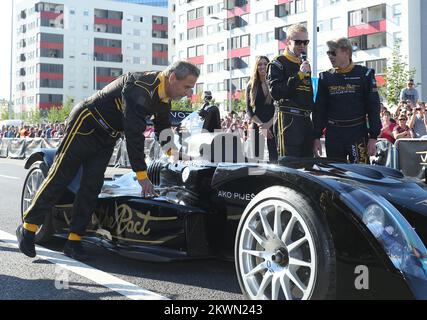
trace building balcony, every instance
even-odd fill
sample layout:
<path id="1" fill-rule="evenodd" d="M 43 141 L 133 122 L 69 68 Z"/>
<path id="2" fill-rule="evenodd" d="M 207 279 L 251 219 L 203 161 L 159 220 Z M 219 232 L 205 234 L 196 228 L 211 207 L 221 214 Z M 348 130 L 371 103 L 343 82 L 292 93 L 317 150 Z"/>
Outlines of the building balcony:
<path id="1" fill-rule="evenodd" d="M 200 64 L 204 64 L 204 56 L 197 56 L 193 57 L 187 58 L 187 61 L 193 64 L 197 64 L 196 65 Z"/>
<path id="2" fill-rule="evenodd" d="M 152 54 L 153 57 L 158 58 L 168 58 L 168 52 L 166 51 L 153 51 Z"/>
<path id="3" fill-rule="evenodd" d="M 384 19 L 379 21 L 375 21 L 363 24 L 351 26 L 348 29 L 348 37 L 355 37 L 364 35 L 368 35 L 376 33 L 385 32 L 387 31 L 387 24 L 386 19 Z"/>
<path id="4" fill-rule="evenodd" d="M 250 56 L 250 47 L 242 47 L 244 48 L 240 48 L 232 49 L 230 53 L 230 50 L 227 55 L 229 59 L 230 58 L 235 58 L 245 56 Z"/>
<path id="5" fill-rule="evenodd" d="M 61 42 L 48 42 L 42 41 L 41 40 L 39 48 L 52 49 L 56 49 L 63 50 L 64 46 L 65 45 Z"/>
<path id="6" fill-rule="evenodd" d="M 94 48 L 94 52 L 97 53 L 101 53 L 114 54 L 121 55 L 122 53 L 122 48 L 112 47 L 95 46 Z"/>
<path id="7" fill-rule="evenodd" d="M 121 27 L 122 25 L 122 20 L 118 19 L 106 18 L 94 17 L 94 23 L 100 25 L 109 25 Z"/>
<path id="8" fill-rule="evenodd" d="M 40 72 L 38 75 L 40 79 L 44 79 L 59 80 L 63 80 L 63 73 L 59 73 L 45 72 Z"/>
<path id="9" fill-rule="evenodd" d="M 152 26 L 152 30 L 163 31 L 168 31 L 168 25 L 166 24 L 157 24 L 153 23 Z"/>
<path id="10" fill-rule="evenodd" d="M 245 14 L 249 14 L 250 12 L 250 6 L 251 5 L 247 4 L 242 7 L 235 7 L 227 11 L 227 17 L 229 18 L 237 16 L 240 16 Z"/>
<path id="11" fill-rule="evenodd" d="M 191 29 L 197 27 L 204 26 L 204 19 L 203 17 L 201 18 L 188 21 L 187 22 L 187 29 Z"/>

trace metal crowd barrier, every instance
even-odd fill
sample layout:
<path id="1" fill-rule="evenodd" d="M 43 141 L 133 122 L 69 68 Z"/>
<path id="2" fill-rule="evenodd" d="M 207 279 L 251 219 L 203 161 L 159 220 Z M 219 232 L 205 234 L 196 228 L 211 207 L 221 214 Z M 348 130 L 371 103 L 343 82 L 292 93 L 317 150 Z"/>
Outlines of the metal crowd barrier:
<path id="1" fill-rule="evenodd" d="M 424 167 L 427 166 L 427 139 L 399 139 L 393 145 L 386 140 L 380 139 L 377 144 L 377 155 L 371 158 L 372 164 L 382 165 L 399 170 L 406 176 L 415 177 L 422 179 L 426 176 Z M 0 141 L 0 158 L 24 159 L 39 148 L 55 148 L 59 146 L 61 139 L 59 138 L 46 139 L 42 138 L 2 138 Z M 130 165 L 126 149 L 126 144 L 124 139 L 120 139 L 117 143 L 110 161 L 108 165 L 119 167 L 130 167 Z M 160 149 L 156 146 L 153 138 L 146 138 L 145 143 L 145 152 L 147 160 L 154 159 L 159 155 Z M 321 145 L 324 147 L 324 140 Z"/>
<path id="2" fill-rule="evenodd" d="M 57 148 L 61 142 L 61 138 L 43 139 L 45 138 L 2 138 L 0 141 L 0 158 L 24 159 L 30 156 L 35 150 L 42 148 Z M 122 167 L 130 167 L 129 161 L 127 153 L 125 140 L 119 139 L 116 145 L 109 163 L 109 166 Z M 154 142 L 154 138 L 145 138 L 145 154 L 149 154 L 151 148 Z"/>

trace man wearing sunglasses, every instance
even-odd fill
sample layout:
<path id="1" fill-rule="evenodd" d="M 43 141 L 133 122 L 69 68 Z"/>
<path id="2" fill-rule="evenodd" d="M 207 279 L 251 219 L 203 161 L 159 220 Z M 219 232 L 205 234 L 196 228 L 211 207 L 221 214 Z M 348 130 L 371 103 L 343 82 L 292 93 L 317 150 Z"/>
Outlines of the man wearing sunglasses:
<path id="1" fill-rule="evenodd" d="M 313 139 L 313 128 L 310 116 L 313 108 L 313 92 L 311 82 L 311 68 L 309 63 L 306 59 L 307 47 L 309 43 L 307 29 L 302 25 L 294 25 L 287 29 L 287 47 L 283 54 L 278 56 L 268 65 L 267 76 L 267 80 L 270 90 L 272 96 L 275 101 L 277 121 L 275 126 L 278 143 L 278 150 L 279 156 L 304 157 L 313 157 L 312 147 Z"/>
<path id="2" fill-rule="evenodd" d="M 413 79 L 409 79 L 409 80 L 407 83 L 407 87 L 402 89 L 400 93 L 400 101 L 405 101 L 410 100 L 413 107 L 414 106 L 415 107 L 417 102 L 419 101 L 419 95 L 417 89 L 415 88 L 415 84 Z"/>
<path id="3" fill-rule="evenodd" d="M 326 42 L 329 49 L 327 53 L 334 69 L 320 73 L 317 96 L 313 114 L 314 131 L 315 137 L 313 148 L 315 156 L 319 156 L 321 148 L 320 137 L 326 127 L 326 138 L 325 143 L 327 157 L 338 158 L 351 163 L 369 163 L 369 157 L 376 154 L 376 140 L 381 131 L 380 108 L 380 102 L 375 77 L 375 71 L 359 65 L 354 65 L 352 61 L 352 44 L 346 37 Z"/>

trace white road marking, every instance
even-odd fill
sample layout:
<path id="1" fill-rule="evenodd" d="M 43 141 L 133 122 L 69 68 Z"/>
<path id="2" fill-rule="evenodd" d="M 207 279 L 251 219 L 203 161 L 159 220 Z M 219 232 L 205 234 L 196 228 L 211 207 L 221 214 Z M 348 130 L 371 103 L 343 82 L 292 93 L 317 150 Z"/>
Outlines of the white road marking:
<path id="1" fill-rule="evenodd" d="M 47 260 L 63 268 L 110 289 L 132 300 L 170 300 L 165 297 L 145 289 L 139 287 L 133 284 L 120 279 L 114 276 L 68 257 L 63 254 L 45 248 L 40 246 L 36 246 L 37 256 L 42 259 Z M 18 248 L 17 237 L 1 230 L 0 231 L 0 241 L 5 243 L 11 247 Z"/>
<path id="2" fill-rule="evenodd" d="M 5 178 L 19 180 L 22 178 L 10 176 L 4 175 L 0 175 L 0 177 Z"/>

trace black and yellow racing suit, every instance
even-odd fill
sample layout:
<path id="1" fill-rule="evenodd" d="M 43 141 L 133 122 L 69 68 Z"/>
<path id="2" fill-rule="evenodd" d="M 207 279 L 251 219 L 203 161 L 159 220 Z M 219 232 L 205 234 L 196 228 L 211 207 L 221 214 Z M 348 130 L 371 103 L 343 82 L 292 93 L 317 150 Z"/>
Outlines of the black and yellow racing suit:
<path id="1" fill-rule="evenodd" d="M 66 133 L 56 153 L 55 160 L 50 169 L 48 175 L 35 195 L 31 205 L 24 214 L 24 222 L 29 224 L 40 225 L 44 222 L 44 214 L 50 211 L 64 193 L 68 185 L 76 175 L 80 167 L 82 167 L 82 175 L 79 189 L 75 197 L 70 228 L 70 232 L 80 235 L 84 234 L 87 225 L 96 206 L 98 195 L 102 187 L 104 179 L 104 173 L 111 157 L 116 143 L 122 132 L 125 134 L 127 150 L 132 169 L 136 172 L 139 179 L 146 178 L 146 168 L 144 149 L 144 134 L 147 118 L 154 115 L 154 124 L 157 138 L 164 129 L 170 129 L 170 115 L 171 104 L 165 93 L 165 78 L 161 72 L 135 72 L 122 75 L 102 89 L 73 108 L 67 120 Z M 162 145 L 166 144 L 169 140 L 163 138 Z"/>
<path id="2" fill-rule="evenodd" d="M 327 156 L 340 159 L 354 163 L 369 163 L 369 157 L 367 151 L 367 145 L 368 139 L 376 139 L 381 130 L 380 109 L 380 102 L 376 83 L 374 70 L 358 65 L 351 64 L 347 69 L 333 69 L 320 73 L 318 91 L 313 116 L 315 138 L 320 138 L 326 127 L 326 139 L 325 143 Z"/>
<path id="3" fill-rule="evenodd" d="M 313 125 L 310 117 L 313 107 L 313 91 L 311 83 L 311 77 L 305 74 L 300 71 L 301 59 L 296 57 L 286 50 L 283 55 L 278 56 L 272 60 L 268 66 L 267 75 L 267 79 L 270 89 L 271 94 L 275 102 L 277 114 L 277 120 L 275 125 L 278 149 L 279 156 L 306 157 L 312 157 L 313 131 Z"/>

